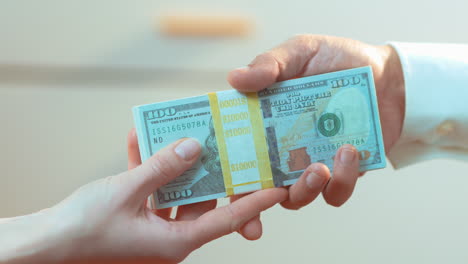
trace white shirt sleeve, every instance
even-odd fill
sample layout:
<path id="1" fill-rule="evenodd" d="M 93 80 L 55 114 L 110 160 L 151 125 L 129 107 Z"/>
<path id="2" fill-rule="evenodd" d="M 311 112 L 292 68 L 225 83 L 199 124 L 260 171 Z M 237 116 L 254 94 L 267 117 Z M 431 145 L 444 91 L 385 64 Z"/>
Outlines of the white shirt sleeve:
<path id="1" fill-rule="evenodd" d="M 468 45 L 443 44 L 390 43 L 395 49 L 399 55 L 404 73 L 406 96 L 406 108 L 404 122 L 401 136 L 387 156 L 395 168 L 399 168 L 425 160 L 437 158 L 444 158 L 468 160 Z"/>

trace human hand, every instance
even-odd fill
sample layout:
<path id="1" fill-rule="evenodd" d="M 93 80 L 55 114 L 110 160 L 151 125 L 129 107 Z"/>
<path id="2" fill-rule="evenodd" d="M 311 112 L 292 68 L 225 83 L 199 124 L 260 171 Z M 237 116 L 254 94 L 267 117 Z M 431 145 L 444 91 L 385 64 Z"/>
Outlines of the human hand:
<path id="1" fill-rule="evenodd" d="M 170 181 L 191 167 L 197 160 L 201 149 L 199 143 L 191 139 L 182 139 L 168 146 L 140 165 L 138 147 L 134 131 L 128 137 L 129 165 L 131 170 L 93 182 L 82 187 L 66 199 L 57 205 L 44 211 L 49 218 L 57 219 L 67 228 L 62 228 L 61 240 L 68 241 L 55 248 L 50 254 L 62 255 L 61 262 L 86 263 L 107 263 L 124 263 L 128 262 L 135 263 L 173 263 L 182 261 L 194 250 L 215 239 L 241 229 L 246 222 L 277 203 L 284 201 L 287 197 L 287 191 L 279 188 L 260 191 L 245 196 L 226 206 L 214 209 L 217 204 L 212 201 L 179 207 L 175 219 L 170 219 L 170 210 L 166 209 L 153 212 L 146 205 L 147 197 L 157 189 Z"/>
<path id="2" fill-rule="evenodd" d="M 205 212 L 216 208 L 217 204 L 217 200 L 208 200 L 210 201 L 201 202 L 177 207 L 177 215 L 176 219 L 179 220 L 191 217 L 186 217 L 186 215 L 201 215 Z M 262 224 L 258 215 L 249 221 L 244 225 L 241 226 L 237 231 L 245 238 L 249 240 L 258 240 L 262 235 Z M 140 151 L 139 153 L 138 141 L 133 129 L 128 136 L 128 170 L 133 169 L 141 164 Z M 165 219 L 170 220 L 170 216 L 173 208 L 167 208 L 163 209 L 159 209 L 153 210 L 153 213 Z M 236 195 L 230 197 L 231 204 L 249 194 L 242 194 Z M 277 195 L 277 192 L 271 192 L 270 195 Z"/>
<path id="3" fill-rule="evenodd" d="M 390 150 L 400 136 L 404 115 L 405 96 L 403 75 L 401 66 L 397 53 L 389 46 L 373 46 L 354 40 L 329 36 L 309 35 L 299 35 L 272 49 L 258 56 L 246 67 L 233 70 L 228 74 L 228 80 L 233 87 L 243 92 L 250 92 L 259 91 L 278 81 L 371 65 L 373 69 L 384 141 L 386 152 Z M 298 209 L 311 202 L 322 192 L 326 202 L 334 206 L 340 206 L 351 196 L 360 173 L 358 172 L 359 166 L 358 154 L 355 148 L 348 144 L 339 149 L 335 158 L 333 178 L 326 166 L 320 163 L 311 164 L 297 182 L 289 188 L 289 199 L 281 204 L 288 209 Z"/>

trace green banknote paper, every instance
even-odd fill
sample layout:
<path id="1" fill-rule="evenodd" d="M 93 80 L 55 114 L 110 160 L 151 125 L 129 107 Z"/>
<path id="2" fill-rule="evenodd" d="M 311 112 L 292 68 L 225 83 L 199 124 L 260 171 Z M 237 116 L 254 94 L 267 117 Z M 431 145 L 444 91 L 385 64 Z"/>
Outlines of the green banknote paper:
<path id="1" fill-rule="evenodd" d="M 200 96 L 133 107 L 133 111 L 142 161 L 146 160 L 163 147 L 181 138 L 188 137 L 196 138 L 202 144 L 203 152 L 195 166 L 173 181 L 155 192 L 152 197 L 155 208 L 164 208 L 209 200 L 271 187 L 287 186 L 295 183 L 308 165 L 313 162 L 325 163 L 332 171 L 334 158 L 339 147 L 345 144 L 352 144 L 358 149 L 360 156 L 360 172 L 386 167 L 386 162 L 373 75 L 370 66 L 348 70 L 279 82 L 264 90 L 257 93 L 242 94 L 234 90 L 218 92 Z"/>

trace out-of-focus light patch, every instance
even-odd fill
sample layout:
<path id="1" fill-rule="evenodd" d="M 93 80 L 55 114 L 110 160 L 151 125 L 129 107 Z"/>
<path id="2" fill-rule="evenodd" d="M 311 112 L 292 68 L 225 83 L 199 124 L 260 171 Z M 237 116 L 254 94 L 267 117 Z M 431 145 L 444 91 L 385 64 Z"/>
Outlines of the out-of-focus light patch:
<path id="1" fill-rule="evenodd" d="M 254 24 L 252 19 L 241 15 L 220 14 L 212 15 L 208 14 L 182 13 L 165 14 L 158 19 L 160 32 L 164 35 L 174 37 L 246 37 L 252 34 L 254 30 Z"/>

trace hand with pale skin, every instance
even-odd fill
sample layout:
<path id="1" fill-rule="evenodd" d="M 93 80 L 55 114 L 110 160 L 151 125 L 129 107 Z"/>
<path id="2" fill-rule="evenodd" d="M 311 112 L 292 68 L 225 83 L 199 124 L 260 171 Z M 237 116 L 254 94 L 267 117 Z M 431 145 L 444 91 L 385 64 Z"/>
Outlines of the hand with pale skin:
<path id="1" fill-rule="evenodd" d="M 337 37 L 314 35 L 299 35 L 268 51 L 259 55 L 246 67 L 236 69 L 230 72 L 227 79 L 234 88 L 242 92 L 257 92 L 279 81 L 365 66 L 372 66 L 376 87 L 382 128 L 386 152 L 388 153 L 400 136 L 404 117 L 405 105 L 405 93 L 404 80 L 400 61 L 396 51 L 390 46 L 373 46 L 355 40 Z M 352 194 L 359 175 L 359 158 L 356 149 L 350 145 L 344 145 L 338 151 L 336 156 L 332 175 L 327 167 L 320 163 L 311 164 L 297 182 L 289 188 L 288 200 L 282 203 L 285 208 L 292 209 L 298 209 L 310 203 L 321 193 L 328 204 L 335 206 L 340 206 L 347 201 Z M 250 227 L 261 226 L 258 216 L 245 225 Z"/>
<path id="2" fill-rule="evenodd" d="M 147 197 L 156 190 L 172 180 L 194 165 L 200 155 L 201 147 L 197 140 L 189 139 L 182 139 L 169 145 L 141 164 L 136 136 L 134 130 L 128 135 L 129 171 L 95 181 L 82 187 L 57 205 L 34 214 L 19 217 L 0 219 L 0 263 L 148 263 L 176 263 L 182 261 L 193 251 L 205 244 L 220 237 L 242 229 L 248 221 L 274 205 L 287 199 L 287 190 L 280 188 L 264 190 L 246 195 L 227 206 L 216 208 L 216 201 L 211 201 L 190 205 L 180 206 L 174 219 L 170 218 L 170 209 L 152 211 L 146 205 Z M 254 224 L 255 232 L 259 227 Z"/>
<path id="3" fill-rule="evenodd" d="M 191 216 L 197 216 L 202 214 L 217 207 L 217 200 L 206 201 L 177 207 L 177 213 L 176 220 L 181 220 L 191 218 Z M 133 169 L 141 164 L 140 152 L 139 151 L 138 142 L 134 129 L 129 133 L 128 140 L 128 170 Z M 258 240 L 262 235 L 262 225 L 260 221 L 246 221 L 250 224 L 243 224 L 234 230 L 237 231 L 245 238 L 249 240 Z M 165 209 L 159 209 L 153 210 L 153 213 L 165 219 L 170 219 L 173 208 L 167 208 Z M 231 204 L 249 194 L 243 194 L 241 195 L 237 195 L 230 197 Z M 285 196 L 286 192 L 277 190 L 269 193 L 273 195 L 277 194 Z M 281 199 L 286 200 L 287 196 L 273 197 L 268 197 L 272 199 Z M 259 215 L 258 215 L 249 220 L 254 220 L 259 219 Z"/>

